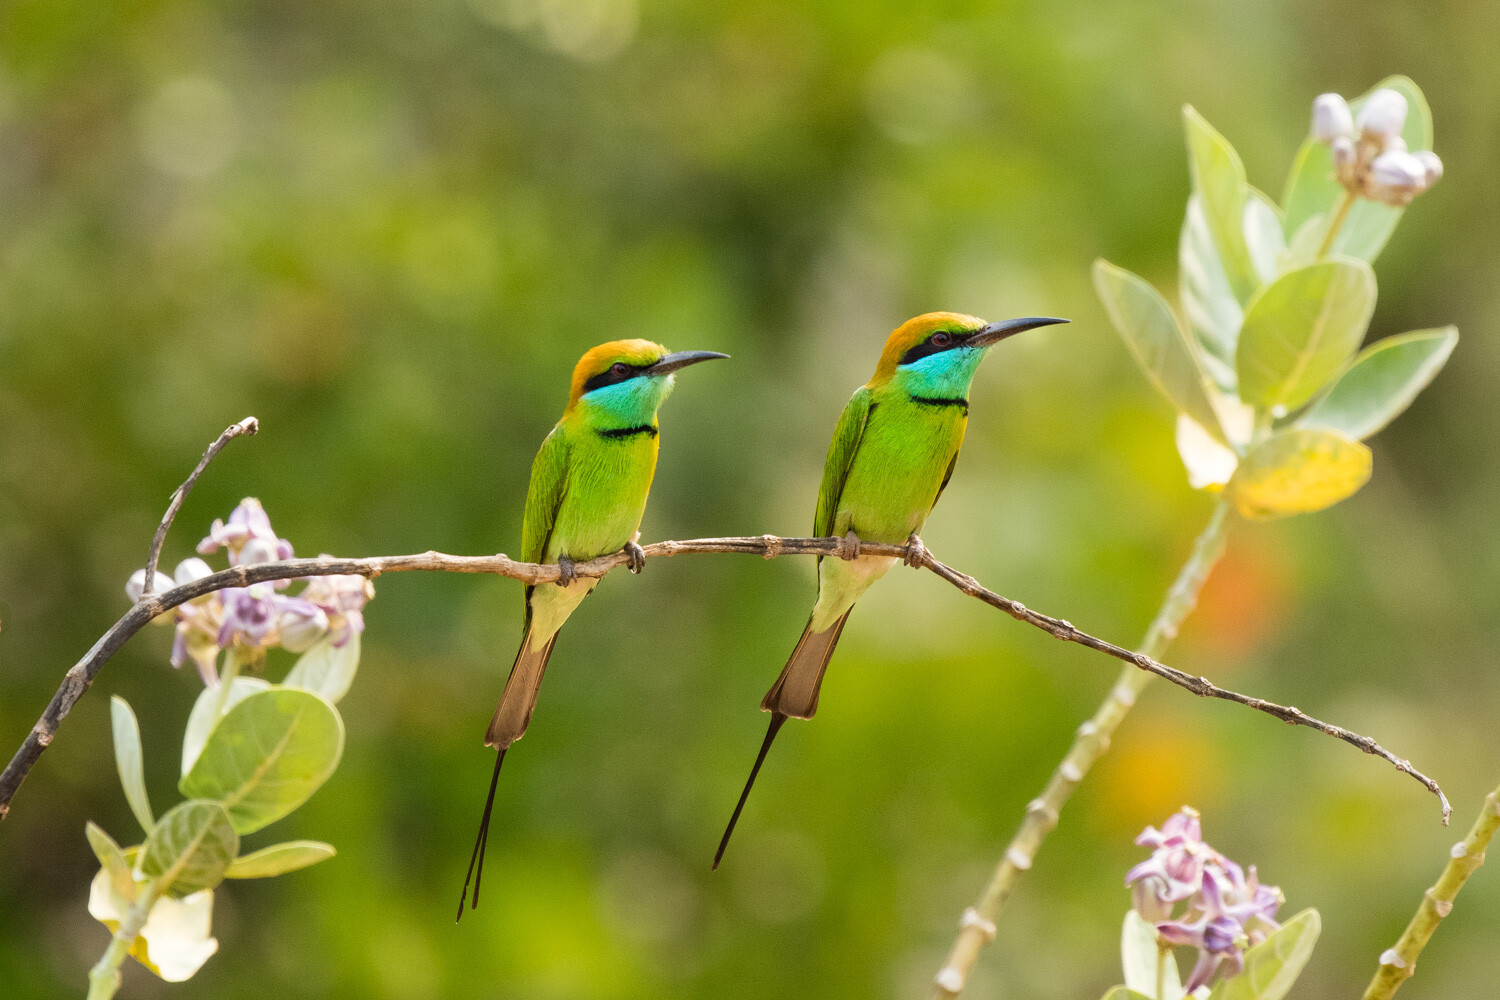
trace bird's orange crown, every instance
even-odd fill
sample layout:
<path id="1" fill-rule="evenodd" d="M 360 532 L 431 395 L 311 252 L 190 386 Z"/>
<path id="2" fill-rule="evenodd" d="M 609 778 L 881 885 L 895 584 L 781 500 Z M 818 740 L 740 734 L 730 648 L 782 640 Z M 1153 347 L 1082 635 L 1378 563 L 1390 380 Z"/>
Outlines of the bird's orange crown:
<path id="1" fill-rule="evenodd" d="M 981 329 L 986 325 L 985 321 L 972 316 L 950 312 L 929 312 L 907 321 L 893 331 L 887 339 L 874 375 L 870 381 L 870 387 L 888 381 L 895 373 L 901 357 L 910 349 L 921 343 L 938 330 L 968 333 Z"/>
<path id="2" fill-rule="evenodd" d="M 573 409 L 583 395 L 585 385 L 591 378 L 608 370 L 611 365 L 620 362 L 634 366 L 646 366 L 654 364 L 669 353 L 663 346 L 644 339 L 628 339 L 604 343 L 586 351 L 575 367 L 572 378 L 568 410 Z"/>

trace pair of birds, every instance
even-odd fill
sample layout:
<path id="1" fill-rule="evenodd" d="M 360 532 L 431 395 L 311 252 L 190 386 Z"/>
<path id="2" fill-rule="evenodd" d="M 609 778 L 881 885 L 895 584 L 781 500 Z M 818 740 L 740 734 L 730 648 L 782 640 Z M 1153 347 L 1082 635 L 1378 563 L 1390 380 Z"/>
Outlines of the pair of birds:
<path id="1" fill-rule="evenodd" d="M 461 918 L 472 875 L 477 907 L 488 828 L 500 769 L 508 748 L 526 732 L 548 660 L 562 625 L 599 580 L 575 576 L 574 563 L 624 549 L 630 555 L 630 568 L 638 573 L 645 557 L 636 541 L 658 455 L 658 410 L 673 388 L 676 370 L 727 355 L 708 351 L 669 352 L 646 339 L 605 343 L 584 353 L 573 374 L 569 404 L 535 457 L 524 513 L 521 558 L 528 562 L 560 564 L 558 583 L 525 588 L 525 635 L 484 741 L 498 754 L 458 912 Z M 907 321 L 888 337 L 872 380 L 856 390 L 840 417 L 827 458 L 816 507 L 814 535 L 907 545 L 919 552 L 917 535 L 952 474 L 967 424 L 969 387 L 987 348 L 1014 334 L 1066 320 L 1032 317 L 995 323 L 956 313 L 934 312 Z M 810 718 L 815 714 L 822 678 L 856 599 L 899 560 L 881 556 L 857 556 L 850 560 L 819 560 L 819 596 L 800 640 L 760 706 L 771 715 L 770 725 L 713 861 L 717 867 L 770 746 L 787 718 Z"/>

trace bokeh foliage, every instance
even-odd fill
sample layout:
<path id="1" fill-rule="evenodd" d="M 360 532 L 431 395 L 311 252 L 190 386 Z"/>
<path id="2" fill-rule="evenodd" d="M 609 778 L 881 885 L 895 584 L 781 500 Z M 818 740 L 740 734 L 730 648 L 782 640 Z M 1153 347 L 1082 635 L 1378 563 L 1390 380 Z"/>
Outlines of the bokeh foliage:
<path id="1" fill-rule="evenodd" d="M 1000 4 L 638 4 L 631 0 L 498 0 L 288 4 L 20 0 L 0 13 L 0 732 L 18 744 L 63 672 L 116 616 L 170 491 L 221 428 L 253 412 L 263 433 L 231 445 L 191 496 L 164 560 L 181 559 L 212 517 L 254 494 L 307 552 L 513 551 L 530 457 L 564 403 L 567 371 L 582 349 L 617 334 L 733 353 L 734 362 L 685 378 L 663 413 L 663 453 L 645 536 L 807 531 L 828 433 L 891 326 L 927 308 L 1074 319 L 1005 344 L 979 375 L 965 456 L 924 537 L 937 554 L 1010 595 L 1127 644 L 1138 635 L 1206 512 L 1174 454 L 1172 415 L 1142 381 L 1090 289 L 1088 262 L 1103 255 L 1171 289 L 1187 176 L 1177 109 L 1190 101 L 1241 151 L 1250 184 L 1272 191 L 1305 134 L 1307 100 L 1324 89 L 1356 94 L 1393 71 L 1419 79 L 1436 114 L 1448 177 L 1410 209 L 1383 255 L 1372 338 L 1451 321 L 1466 333 L 1452 366 L 1373 447 L 1377 474 L 1359 494 L 1327 513 L 1240 529 L 1172 663 L 1374 734 L 1441 779 L 1455 803 L 1474 802 L 1495 782 L 1493 635 L 1500 618 L 1495 310 L 1495 98 L 1485 76 L 1495 30 L 1464 6 Z M 1115 666 L 1037 635 L 920 574 L 892 573 L 851 619 L 817 722 L 789 731 L 742 823 L 732 864 L 711 877 L 707 859 L 763 722 L 754 706 L 795 639 L 813 595 L 811 560 L 679 559 L 607 581 L 563 633 L 533 729 L 508 762 L 480 919 L 449 923 L 491 759 L 478 743 L 519 634 L 520 588 L 504 581 L 411 576 L 382 579 L 358 681 L 340 706 L 348 731 L 341 769 L 307 805 L 262 837 L 331 840 L 338 858 L 219 899 L 213 931 L 226 944 L 180 996 L 908 996 L 928 979 L 1000 847 Z M 1293 910 L 1317 906 L 1325 931 L 1298 988 L 1314 996 L 1363 983 L 1452 842 L 1420 787 L 1331 741 L 1160 689 L 1140 706 L 1023 883 L 972 986 L 986 996 L 1096 996 L 1118 979 L 1118 921 L 1134 833 L 1189 800 L 1206 812 L 1222 848 L 1273 871 Z M 124 694 L 141 716 L 149 790 L 164 803 L 179 777 L 172 753 L 200 682 L 165 666 L 166 635 L 148 631 L 109 665 L 0 823 L 0 979 L 20 998 L 76 994 L 106 935 L 82 908 L 96 862 L 80 831 L 89 816 L 118 831 L 133 823 L 109 760 L 109 693 Z M 1500 887 L 1481 870 L 1407 990 L 1454 996 L 1493 973 Z M 149 996 L 160 984 L 132 968 L 126 995 Z"/>

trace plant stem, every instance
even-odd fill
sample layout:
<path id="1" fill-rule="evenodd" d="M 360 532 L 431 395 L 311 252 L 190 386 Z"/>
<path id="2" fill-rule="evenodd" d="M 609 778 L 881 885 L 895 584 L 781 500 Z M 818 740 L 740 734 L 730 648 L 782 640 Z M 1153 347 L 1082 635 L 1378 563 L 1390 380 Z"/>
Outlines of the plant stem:
<path id="1" fill-rule="evenodd" d="M 224 713 L 231 688 L 243 665 L 245 659 L 237 646 L 231 646 L 225 652 L 225 661 L 219 677 L 219 686 L 212 718 L 216 722 Z"/>
<path id="2" fill-rule="evenodd" d="M 117 991 L 121 982 L 120 969 L 134 942 L 146 924 L 158 894 L 157 884 L 152 882 L 145 885 L 139 898 L 126 914 L 105 952 L 90 972 L 87 1000 L 109 1000 Z"/>
<path id="3" fill-rule="evenodd" d="M 1356 200 L 1356 194 L 1351 190 L 1346 188 L 1342 199 L 1317 254 L 1318 258 L 1326 257 L 1331 251 L 1336 238 Z"/>
<path id="4" fill-rule="evenodd" d="M 1170 948 L 1166 943 L 1158 938 L 1157 944 L 1158 952 L 1156 971 L 1156 1000 L 1179 1000 L 1179 998 L 1164 996 L 1164 981 L 1166 961 Z"/>
<path id="5" fill-rule="evenodd" d="M 1076 738 L 1040 796 L 1029 803 L 1019 829 L 976 905 L 966 912 L 957 937 L 941 970 L 934 979 L 933 1000 L 949 1000 L 958 996 L 981 949 L 994 938 L 996 920 L 1020 873 L 1030 868 L 1043 841 L 1057 823 L 1060 810 L 1092 766 L 1108 749 L 1110 738 L 1151 679 L 1151 674 L 1126 666 L 1094 716 L 1079 727 Z M 1155 659 L 1176 637 L 1179 627 L 1196 605 L 1201 588 L 1224 550 L 1231 501 L 1221 496 L 1193 547 L 1191 554 L 1168 591 L 1138 651 Z"/>
<path id="6" fill-rule="evenodd" d="M 1486 849 L 1500 822 L 1500 787 L 1486 796 L 1482 810 L 1465 839 L 1454 845 L 1450 852 L 1450 858 L 1437 882 L 1426 891 L 1414 915 L 1394 947 L 1381 954 L 1379 967 L 1364 995 L 1364 1000 L 1389 1000 L 1403 982 L 1414 974 L 1416 960 L 1440 923 L 1451 911 L 1455 897 L 1467 880 L 1484 862 Z"/>

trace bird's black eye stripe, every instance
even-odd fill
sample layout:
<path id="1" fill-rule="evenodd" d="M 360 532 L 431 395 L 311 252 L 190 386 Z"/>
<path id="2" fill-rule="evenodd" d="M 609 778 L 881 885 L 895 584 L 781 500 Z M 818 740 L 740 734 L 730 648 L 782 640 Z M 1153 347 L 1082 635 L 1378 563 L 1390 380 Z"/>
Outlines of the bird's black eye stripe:
<path id="1" fill-rule="evenodd" d="M 596 389 L 626 381 L 641 374 L 647 366 L 639 366 L 617 361 L 601 372 L 591 377 L 585 382 L 583 391 L 587 393 Z"/>
<path id="2" fill-rule="evenodd" d="M 923 341 L 907 350 L 901 358 L 899 364 L 904 365 L 913 363 L 930 355 L 954 348 L 961 345 L 965 339 L 963 335 L 939 329 Z"/>

